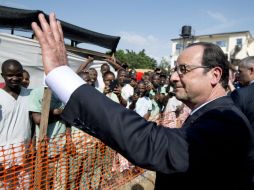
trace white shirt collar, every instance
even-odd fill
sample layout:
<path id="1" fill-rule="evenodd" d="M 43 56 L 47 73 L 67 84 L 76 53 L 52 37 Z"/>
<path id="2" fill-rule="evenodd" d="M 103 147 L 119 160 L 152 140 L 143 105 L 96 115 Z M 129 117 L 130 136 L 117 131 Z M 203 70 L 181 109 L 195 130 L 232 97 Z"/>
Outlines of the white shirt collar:
<path id="1" fill-rule="evenodd" d="M 190 115 L 192 115 L 197 111 L 207 104 L 217 99 L 217 98 L 214 99 L 204 103 L 198 107 L 191 111 Z M 220 97 L 219 96 L 219 98 L 220 98 Z"/>
<path id="2" fill-rule="evenodd" d="M 254 82 L 254 80 L 250 81 L 249 85 L 253 84 Z"/>

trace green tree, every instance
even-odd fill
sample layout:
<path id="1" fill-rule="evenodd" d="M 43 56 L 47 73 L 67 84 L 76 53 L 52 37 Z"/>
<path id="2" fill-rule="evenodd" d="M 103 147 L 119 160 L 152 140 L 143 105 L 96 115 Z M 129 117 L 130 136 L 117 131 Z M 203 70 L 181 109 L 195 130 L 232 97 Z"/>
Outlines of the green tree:
<path id="1" fill-rule="evenodd" d="M 159 68 L 164 71 L 167 71 L 170 65 L 169 61 L 167 61 L 165 57 L 163 57 L 159 65 Z"/>
<path id="2" fill-rule="evenodd" d="M 156 60 L 152 58 L 147 55 L 146 54 L 144 49 L 137 53 L 132 50 L 128 50 L 128 48 L 126 51 L 122 50 L 118 50 L 115 54 L 116 58 L 122 63 L 126 63 L 128 64 L 130 68 L 135 69 L 153 69 L 155 68 L 157 64 Z"/>

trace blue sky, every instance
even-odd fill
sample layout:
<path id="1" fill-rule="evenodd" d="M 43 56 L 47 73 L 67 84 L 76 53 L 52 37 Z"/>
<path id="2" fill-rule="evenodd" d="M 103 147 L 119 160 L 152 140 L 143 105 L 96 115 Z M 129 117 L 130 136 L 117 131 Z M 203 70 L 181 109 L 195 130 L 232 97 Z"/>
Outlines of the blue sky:
<path id="1" fill-rule="evenodd" d="M 47 13 L 55 12 L 58 18 L 87 29 L 110 35 L 122 36 L 117 49 L 127 49 L 137 51 L 145 49 L 147 54 L 160 62 L 162 57 L 169 57 L 171 52 L 171 43 L 170 39 L 178 38 L 183 25 L 188 25 L 192 26 L 192 31 L 194 35 L 198 35 L 227 32 L 232 32 L 249 30 L 254 36 L 254 18 L 253 13 L 254 1 L 250 0 L 214 0 L 212 1 L 200 0 L 127 0 L 123 1 L 119 0 L 109 0 L 105 1 L 93 0 L 71 0 L 53 1 L 45 0 L 41 1 L 29 0 L 0 0 L 0 5 L 26 9 L 41 10 Z M 106 51 L 97 47 L 89 46 L 85 46 L 99 51 Z"/>

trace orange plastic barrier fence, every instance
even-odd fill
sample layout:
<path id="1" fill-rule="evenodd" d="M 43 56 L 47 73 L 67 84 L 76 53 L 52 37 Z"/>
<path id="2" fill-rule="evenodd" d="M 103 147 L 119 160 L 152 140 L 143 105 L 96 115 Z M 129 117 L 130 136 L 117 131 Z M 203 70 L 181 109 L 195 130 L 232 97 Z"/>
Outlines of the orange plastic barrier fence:
<path id="1" fill-rule="evenodd" d="M 62 189 L 60 190 L 69 189 L 89 190 L 100 189 L 118 189 L 125 184 L 137 176 L 144 172 L 144 170 L 132 165 L 120 155 L 108 147 L 98 140 L 76 129 L 70 134 L 64 134 L 52 139 L 46 139 L 40 142 L 33 141 L 31 142 L 24 142 L 0 147 L 0 189 L 48 189 Z"/>

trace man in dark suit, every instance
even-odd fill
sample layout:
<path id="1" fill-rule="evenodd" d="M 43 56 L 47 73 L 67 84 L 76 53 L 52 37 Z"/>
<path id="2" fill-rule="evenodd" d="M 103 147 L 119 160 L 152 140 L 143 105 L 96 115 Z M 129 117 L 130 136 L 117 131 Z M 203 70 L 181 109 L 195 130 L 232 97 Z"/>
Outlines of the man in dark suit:
<path id="1" fill-rule="evenodd" d="M 247 117 L 249 120 L 254 130 L 254 56 L 249 56 L 240 61 L 238 71 L 238 80 L 243 87 L 232 92 L 231 95 L 232 98 L 235 103 Z"/>
<path id="2" fill-rule="evenodd" d="M 41 28 L 34 22 L 32 26 L 42 48 L 43 62 L 45 71 L 47 75 L 46 82 L 66 105 L 63 115 L 64 119 L 86 132 L 100 139 L 123 155 L 136 165 L 157 171 L 156 189 L 242 189 L 248 189 L 250 184 L 253 166 L 253 134 L 249 122 L 239 109 L 235 107 L 230 97 L 226 96 L 226 89 L 228 82 L 228 63 L 224 54 L 218 46 L 210 43 L 200 43 L 194 44 L 184 50 L 178 58 L 175 69 L 172 74 L 171 81 L 174 85 L 174 91 L 176 96 L 193 110 L 181 129 L 172 129 L 159 126 L 152 122 L 148 122 L 132 111 L 126 109 L 110 100 L 83 82 L 67 65 L 67 61 L 62 30 L 60 23 L 56 21 L 54 13 L 50 15 L 50 26 L 41 13 L 39 17 Z M 66 85 L 66 81 L 71 84 Z"/>

